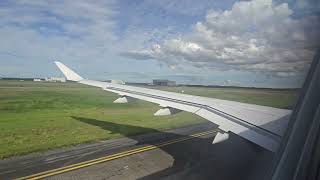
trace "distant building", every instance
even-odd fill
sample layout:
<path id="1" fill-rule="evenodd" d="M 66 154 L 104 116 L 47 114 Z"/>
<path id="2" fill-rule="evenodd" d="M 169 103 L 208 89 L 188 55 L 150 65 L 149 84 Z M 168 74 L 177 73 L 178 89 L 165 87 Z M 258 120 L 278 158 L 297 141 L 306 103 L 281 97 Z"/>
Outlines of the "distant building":
<path id="1" fill-rule="evenodd" d="M 153 80 L 153 85 L 160 86 L 174 86 L 177 84 L 175 83 L 177 82 L 168 80 L 160 79 L 157 79 Z"/>
<path id="2" fill-rule="evenodd" d="M 121 80 L 111 80 L 111 83 L 116 84 L 125 84 L 125 82 Z"/>
<path id="3" fill-rule="evenodd" d="M 42 80 L 38 78 L 33 79 L 34 82 L 41 82 Z"/>
<path id="4" fill-rule="evenodd" d="M 48 77 L 50 78 L 45 78 L 45 81 L 52 82 L 66 82 L 66 79 L 62 77 Z"/>

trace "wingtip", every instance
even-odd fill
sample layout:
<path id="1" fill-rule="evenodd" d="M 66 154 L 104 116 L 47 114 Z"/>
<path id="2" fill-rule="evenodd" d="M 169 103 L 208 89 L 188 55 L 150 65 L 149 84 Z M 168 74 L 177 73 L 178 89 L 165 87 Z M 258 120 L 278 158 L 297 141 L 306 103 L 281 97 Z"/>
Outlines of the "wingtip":
<path id="1" fill-rule="evenodd" d="M 67 80 L 75 81 L 79 81 L 83 80 L 83 78 L 72 70 L 62 63 L 58 61 L 54 61 L 54 62 L 60 70 L 63 73 Z"/>

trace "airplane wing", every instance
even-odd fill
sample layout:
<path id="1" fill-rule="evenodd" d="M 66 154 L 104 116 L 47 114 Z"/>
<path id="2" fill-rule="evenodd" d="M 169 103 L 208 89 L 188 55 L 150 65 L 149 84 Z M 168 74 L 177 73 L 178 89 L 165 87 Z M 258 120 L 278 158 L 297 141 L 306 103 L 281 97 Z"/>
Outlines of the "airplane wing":
<path id="1" fill-rule="evenodd" d="M 291 111 L 289 110 L 275 108 L 263 106 L 210 98 L 177 93 L 158 90 L 131 86 L 111 83 L 84 79 L 72 70 L 60 62 L 55 62 L 55 63 L 65 76 L 67 80 L 74 81 L 79 83 L 102 88 L 104 90 L 117 93 L 120 97 L 113 102 L 118 103 L 126 103 L 136 99 L 144 100 L 154 103 L 159 104 L 160 108 L 154 115 L 168 115 L 183 111 L 190 112 L 200 116 L 220 126 L 218 127 L 225 133 L 218 133 L 214 140 L 214 143 L 222 141 L 228 138 L 229 133 L 234 133 L 250 141 L 271 151 L 276 151 L 287 127 Z"/>

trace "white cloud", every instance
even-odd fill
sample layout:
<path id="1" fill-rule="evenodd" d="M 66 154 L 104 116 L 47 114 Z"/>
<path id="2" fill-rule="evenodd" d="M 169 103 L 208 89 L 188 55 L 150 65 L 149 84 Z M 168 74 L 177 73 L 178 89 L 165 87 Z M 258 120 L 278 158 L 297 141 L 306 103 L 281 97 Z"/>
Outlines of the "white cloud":
<path id="1" fill-rule="evenodd" d="M 113 10 L 113 1 L 98 1 L 90 2 L 82 0 L 80 1 L 33 1 L 19 0 L 0 7 L 0 28 L 1 42 L 0 47 L 2 51 L 16 54 L 22 57 L 26 60 L 35 61 L 40 61 L 46 59 L 57 58 L 61 59 L 98 58 L 104 57 L 104 53 L 112 44 L 116 40 L 116 36 L 113 33 L 114 24 L 113 17 L 117 12 Z"/>
<path id="2" fill-rule="evenodd" d="M 320 38 L 319 37 L 320 25 L 319 17 L 311 16 L 299 18 L 292 18 L 293 12 L 286 3 L 278 4 L 272 4 L 272 0 L 253 0 L 255 1 L 236 2 L 230 10 L 222 11 L 218 11 L 212 10 L 207 13 L 205 21 L 196 23 L 193 32 L 180 38 L 168 39 L 162 43 L 153 45 L 151 48 L 142 50 L 134 50 L 122 54 L 133 59 L 156 59 L 170 66 L 188 66 L 221 70 L 235 70 L 253 72 L 260 72 L 277 76 L 297 76 L 305 73 L 312 59 L 316 47 L 319 47 Z"/>
<path id="3" fill-rule="evenodd" d="M 176 13 L 189 16 L 198 15 L 202 15 L 206 12 L 209 7 L 224 8 L 228 7 L 231 3 L 235 2 L 237 0 L 225 0 L 221 1 L 217 0 L 196 0 L 198 1 L 190 0 L 162 0 L 158 1 L 152 0 L 145 0 L 144 3 L 154 5 L 167 11 L 172 13 Z"/>

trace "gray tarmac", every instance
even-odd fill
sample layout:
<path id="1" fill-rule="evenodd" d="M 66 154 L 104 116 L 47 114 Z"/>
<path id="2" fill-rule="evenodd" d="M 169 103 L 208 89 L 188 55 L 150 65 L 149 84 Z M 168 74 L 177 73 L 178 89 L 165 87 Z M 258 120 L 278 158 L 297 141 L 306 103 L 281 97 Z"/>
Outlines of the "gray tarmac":
<path id="1" fill-rule="evenodd" d="M 231 135 L 228 140 L 217 144 L 211 144 L 215 133 L 159 147 L 148 151 L 142 152 L 82 168 L 48 177 L 46 179 L 144 179 L 207 179 L 259 179 L 266 173 L 274 155 L 270 152 L 236 135 Z M 211 123 L 204 123 L 202 124 L 194 125 L 162 132 L 150 129 L 151 133 L 147 134 L 87 144 L 40 153 L 36 153 L 25 156 L 17 157 L 0 161 L 0 179 L 10 179 L 27 176 L 37 173 L 103 157 L 137 148 L 181 138 L 189 137 L 193 134 L 210 130 L 217 130 L 217 126 Z M 122 130 L 128 128 L 140 128 L 126 125 L 105 122 L 92 119 L 86 119 L 78 118 L 78 120 L 110 130 L 114 133 L 126 134 Z"/>

